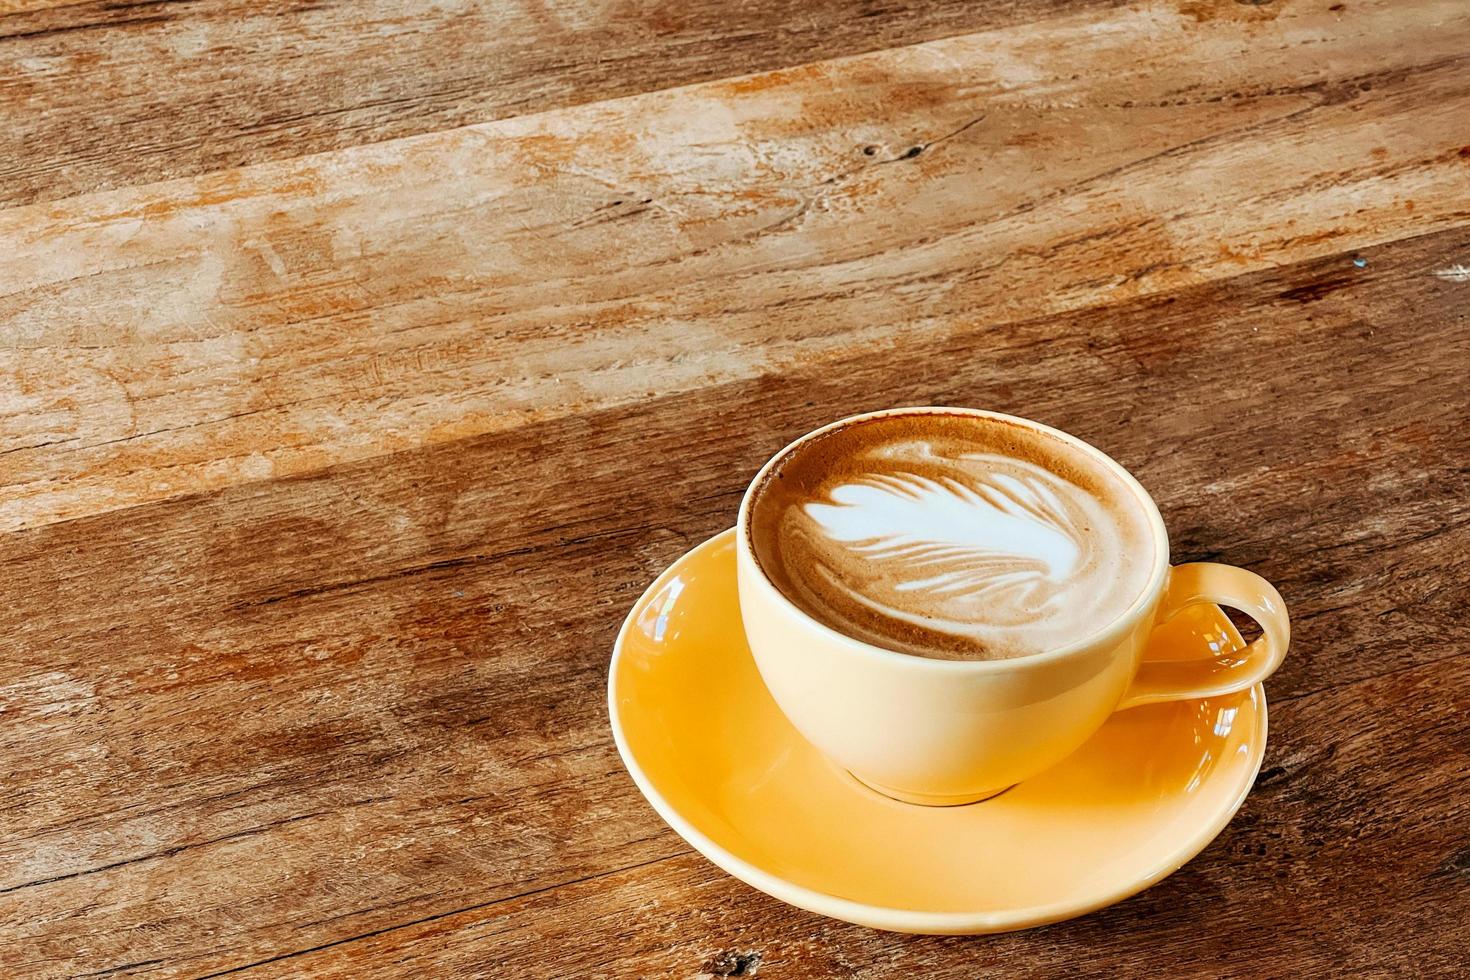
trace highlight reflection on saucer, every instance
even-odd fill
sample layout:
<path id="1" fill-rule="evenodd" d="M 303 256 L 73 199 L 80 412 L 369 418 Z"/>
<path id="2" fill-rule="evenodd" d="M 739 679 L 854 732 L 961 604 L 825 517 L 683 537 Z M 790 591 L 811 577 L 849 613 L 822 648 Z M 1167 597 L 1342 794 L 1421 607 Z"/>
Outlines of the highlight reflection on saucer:
<path id="1" fill-rule="evenodd" d="M 783 901 L 848 921 L 900 931 L 967 933 L 1022 928 L 1085 913 L 1143 889 L 1180 867 L 1214 838 L 1243 801 L 1260 765 L 1267 727 L 1262 688 L 1222 697 L 1152 706 L 1117 713 L 1081 750 L 1053 769 L 987 802 L 951 808 L 918 807 L 891 800 L 867 790 L 840 772 L 797 734 L 767 694 L 744 643 L 735 592 L 733 534 L 727 531 L 683 556 L 636 604 L 619 638 L 610 673 L 610 710 L 618 748 L 645 797 L 689 843 L 726 871 Z M 1154 656 L 1189 658 L 1244 646 L 1229 620 L 1215 607 L 1199 604 L 1159 630 Z"/>

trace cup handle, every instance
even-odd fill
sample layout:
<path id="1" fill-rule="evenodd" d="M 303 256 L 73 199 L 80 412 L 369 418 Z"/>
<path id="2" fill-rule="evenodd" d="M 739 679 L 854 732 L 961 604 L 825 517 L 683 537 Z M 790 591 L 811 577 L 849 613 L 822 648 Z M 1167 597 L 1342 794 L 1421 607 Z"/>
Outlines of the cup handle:
<path id="1" fill-rule="evenodd" d="M 1162 624 L 1190 604 L 1209 601 L 1235 608 L 1251 616 L 1262 628 L 1262 635 L 1243 649 L 1215 657 L 1176 661 L 1144 661 L 1118 709 L 1170 701 L 1214 696 L 1244 690 L 1266 679 L 1280 666 L 1289 647 L 1290 625 L 1284 602 L 1276 589 L 1259 575 L 1241 568 L 1202 561 L 1171 567 L 1168 588 L 1162 602 L 1158 622 Z"/>

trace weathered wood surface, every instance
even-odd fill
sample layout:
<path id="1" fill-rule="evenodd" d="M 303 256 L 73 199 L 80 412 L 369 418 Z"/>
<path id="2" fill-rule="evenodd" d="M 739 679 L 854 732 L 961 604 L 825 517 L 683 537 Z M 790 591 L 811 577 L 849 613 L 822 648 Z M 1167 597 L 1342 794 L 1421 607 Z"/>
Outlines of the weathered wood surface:
<path id="1" fill-rule="evenodd" d="M 0 549 L 9 588 L 0 615 L 0 718 L 7 724 L 0 812 L 0 976 L 273 976 L 804 976 L 1453 975 L 1470 940 L 1470 673 L 1463 613 L 1470 590 L 1470 96 L 1465 77 L 1470 18 L 1460 3 L 1229 3 L 1103 9 L 811 66 L 180 180 L 0 209 Z M 1213 558 L 1256 568 L 1280 586 L 1295 615 L 1294 653 L 1270 687 L 1272 738 L 1260 785 L 1224 836 L 1178 875 L 1115 909 L 1039 931 L 972 941 L 877 934 L 790 910 L 717 872 L 660 823 L 620 768 L 602 708 L 608 648 L 625 609 L 660 567 L 731 520 L 745 480 L 790 436 L 853 410 L 916 402 L 982 405 L 1036 417 L 1097 442 L 1136 472 L 1162 505 L 1178 560 Z M 0 74 L 0 114 L 16 110 Z M 162 8 L 186 24 L 192 3 Z"/>
<path id="2" fill-rule="evenodd" d="M 331 150 L 548 109 L 966 33 L 1070 10 L 1100 9 L 1118 0 L 938 0 L 877 3 L 687 0 L 437 0 L 433 3 L 363 0 L 304 3 L 287 0 L 0 0 L 0 202 L 25 203 Z"/>
<path id="3" fill-rule="evenodd" d="M 764 76 L 592 105 L 181 181 L 0 212 L 0 239 L 15 243 L 0 274 L 0 363 L 19 383 L 0 416 L 0 526 L 17 528 L 321 467 L 781 370 L 886 342 L 928 343 L 961 322 L 1031 316 L 1121 299 L 1450 225 L 1470 217 L 1469 99 L 1470 8 L 1459 0 L 1426 0 L 1417 19 L 1385 0 L 1346 17 L 1319 7 L 1208 20 L 1153 5 L 957 38 Z"/>
<path id="4" fill-rule="evenodd" d="M 6 557 L 16 599 L 4 612 L 6 715 L 24 739 L 12 742 L 11 829 L 0 852 L 0 919 L 17 929 L 0 962 L 21 973 L 49 962 L 73 971 L 155 959 L 148 969 L 199 975 L 470 909 L 531 939 L 542 927 L 497 903 L 601 875 L 649 889 L 669 930 L 684 943 L 708 942 L 697 914 L 737 923 L 777 922 L 806 939 L 812 956 L 842 956 L 847 931 L 787 911 L 691 861 L 627 871 L 686 851 L 639 799 L 610 746 L 601 698 L 608 644 L 625 607 L 660 566 L 728 522 L 743 481 L 772 446 L 828 416 L 891 402 L 934 401 L 1021 407 L 1110 448 L 1158 494 L 1180 559 L 1207 556 L 1249 565 L 1278 581 L 1297 614 L 1296 652 L 1271 687 L 1277 717 L 1268 768 L 1287 767 L 1314 807 L 1281 808 L 1259 797 L 1239 847 L 1300 840 L 1295 859 L 1319 877 L 1277 880 L 1270 864 L 1235 861 L 1227 844 L 1199 858 L 1184 879 L 1239 893 L 1239 908 L 1211 893 L 1192 914 L 1249 920 L 1270 913 L 1306 957 L 1343 923 L 1273 901 L 1271 889 L 1382 888 L 1359 833 L 1382 849 L 1387 875 L 1403 861 L 1424 864 L 1422 877 L 1394 886 L 1463 894 L 1462 879 L 1432 875 L 1467 849 L 1462 610 L 1470 577 L 1470 506 L 1465 469 L 1466 288 L 1432 272 L 1470 248 L 1470 232 L 1460 230 L 1366 252 L 1362 271 L 1347 256 L 1066 318 L 957 329 L 941 343 L 877 350 L 836 362 L 359 463 L 311 478 L 260 484 L 11 535 Z M 496 958 L 500 944 L 441 924 L 445 946 L 419 955 Z M 1087 951 L 1096 924 L 1053 927 L 1041 943 L 1062 961 Z M 661 976 L 664 938 L 639 933 L 626 962 Z M 384 971 L 402 952 L 384 933 L 372 947 L 336 946 L 344 970 L 385 944 Z M 672 866 L 706 886 L 681 901 L 664 890 Z M 1351 781 L 1309 763 L 1330 755 L 1361 759 Z M 1449 914 L 1421 937 L 1426 949 L 1458 933 Z M 1417 679 L 1423 704 L 1381 695 Z M 516 953 L 554 962 L 564 940 Z M 630 911 L 614 901 L 601 911 L 612 928 Z M 1329 818 L 1351 825 L 1334 837 L 1311 829 Z M 867 937 L 863 948 L 924 941 Z M 710 887 L 723 899 L 711 909 L 697 897 Z"/>

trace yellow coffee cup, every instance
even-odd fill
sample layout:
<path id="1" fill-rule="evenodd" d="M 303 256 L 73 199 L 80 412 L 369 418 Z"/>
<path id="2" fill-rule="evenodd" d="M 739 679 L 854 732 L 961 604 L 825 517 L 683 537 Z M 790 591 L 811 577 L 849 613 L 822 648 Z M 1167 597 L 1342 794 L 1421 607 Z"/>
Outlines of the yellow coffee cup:
<path id="1" fill-rule="evenodd" d="M 1036 422 L 974 409 L 928 407 L 887 410 L 840 420 L 797 439 L 764 465 L 741 502 L 736 538 L 738 591 L 745 632 L 759 672 L 777 704 L 800 733 L 834 762 L 873 789 L 900 801 L 931 805 L 969 803 L 988 798 L 1051 767 L 1081 746 L 1114 711 L 1157 702 L 1208 697 L 1246 689 L 1269 677 L 1281 663 L 1289 645 L 1289 618 L 1279 593 L 1260 576 L 1238 567 L 1206 562 L 1169 566 L 1167 533 L 1155 502 L 1123 467 L 1086 442 Z M 1010 659 L 947 660 L 912 655 L 848 636 L 804 611 L 778 588 L 757 560 L 750 524 L 754 492 L 774 465 L 835 429 L 871 419 L 911 416 L 922 425 L 924 414 L 968 415 L 1023 427 L 1052 438 L 1106 469 L 1132 494 L 1150 534 L 1147 581 L 1140 595 L 1123 613 L 1064 646 Z M 1263 634 L 1242 651 L 1189 661 L 1149 659 L 1149 639 L 1154 628 L 1191 603 L 1215 602 L 1248 613 L 1260 626 Z"/>

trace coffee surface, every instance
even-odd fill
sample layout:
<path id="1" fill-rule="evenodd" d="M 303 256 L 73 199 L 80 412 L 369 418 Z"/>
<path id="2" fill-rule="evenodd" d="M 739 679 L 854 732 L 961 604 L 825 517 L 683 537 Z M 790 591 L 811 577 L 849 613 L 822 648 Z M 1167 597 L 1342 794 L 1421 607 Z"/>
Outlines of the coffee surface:
<path id="1" fill-rule="evenodd" d="M 1143 593 L 1157 547 L 1147 513 L 1134 491 L 1095 457 L 1053 436 L 1009 422 L 955 414 L 926 413 L 859 420 L 803 443 L 769 470 L 753 496 L 748 529 L 758 563 L 778 589 L 809 615 L 846 635 L 901 652 L 939 659 L 996 659 L 1037 654 L 1091 635 L 1121 615 Z"/>

